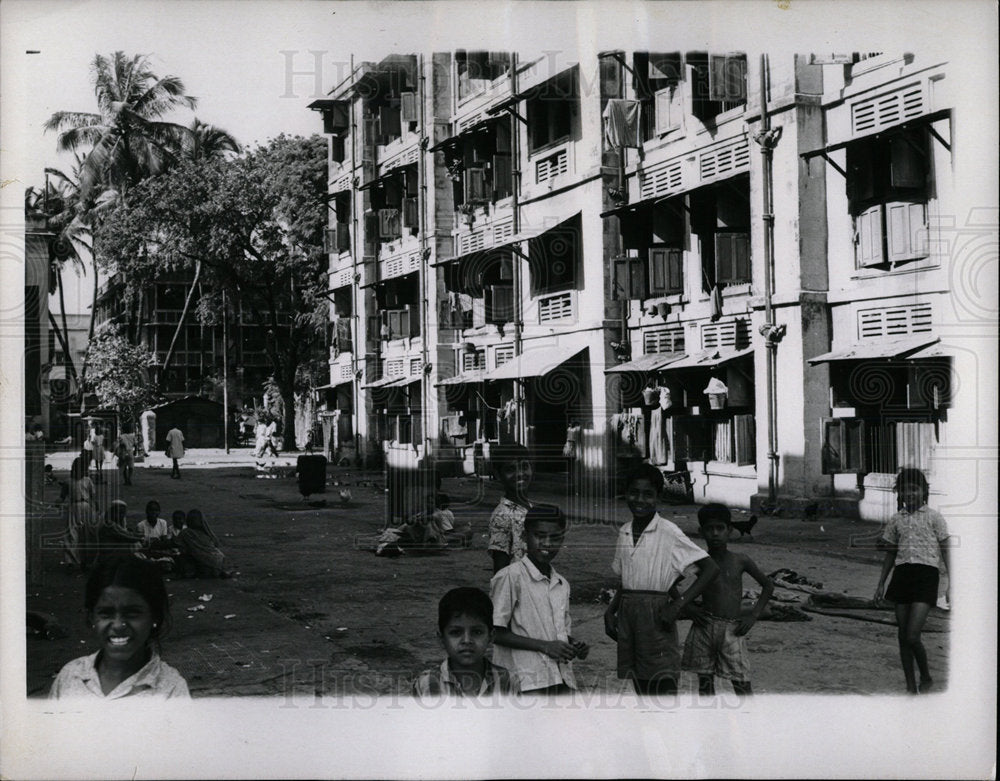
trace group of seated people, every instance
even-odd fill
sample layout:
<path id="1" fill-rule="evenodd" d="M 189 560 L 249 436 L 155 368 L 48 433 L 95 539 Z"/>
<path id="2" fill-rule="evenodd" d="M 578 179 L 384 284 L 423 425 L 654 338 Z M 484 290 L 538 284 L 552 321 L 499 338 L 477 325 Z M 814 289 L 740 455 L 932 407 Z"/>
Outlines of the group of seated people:
<path id="1" fill-rule="evenodd" d="M 155 499 L 147 502 L 144 519 L 133 527 L 128 520 L 126 503 L 120 499 L 111 501 L 103 512 L 99 510 L 97 493 L 81 459 L 75 459 L 69 480 L 62 484 L 61 499 L 66 526 L 63 542 L 64 563 L 89 571 L 105 558 L 127 554 L 154 562 L 162 571 L 180 577 L 229 577 L 232 571 L 220 546 L 218 537 L 213 533 L 200 510 L 174 511 L 170 523 L 160 516 L 161 506 Z"/>

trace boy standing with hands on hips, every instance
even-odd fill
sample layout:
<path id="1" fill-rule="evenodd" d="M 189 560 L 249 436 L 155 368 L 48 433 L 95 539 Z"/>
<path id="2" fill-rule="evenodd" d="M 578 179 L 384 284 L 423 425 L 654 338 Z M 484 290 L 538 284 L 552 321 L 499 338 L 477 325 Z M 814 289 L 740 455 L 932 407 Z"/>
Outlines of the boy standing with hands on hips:
<path id="1" fill-rule="evenodd" d="M 625 499 L 634 518 L 619 531 L 612 570 L 621 577 L 619 587 L 605 613 L 605 631 L 618 645 L 618 678 L 631 678 L 638 694 L 676 694 L 681 665 L 681 659 L 676 621 L 684 609 L 705 590 L 718 573 L 718 566 L 704 551 L 688 539 L 678 527 L 658 514 L 657 505 L 664 481 L 661 471 L 649 464 L 641 464 L 628 476 Z M 697 579 L 688 589 L 674 599 L 669 592 L 688 567 L 693 565 L 698 571 Z"/>

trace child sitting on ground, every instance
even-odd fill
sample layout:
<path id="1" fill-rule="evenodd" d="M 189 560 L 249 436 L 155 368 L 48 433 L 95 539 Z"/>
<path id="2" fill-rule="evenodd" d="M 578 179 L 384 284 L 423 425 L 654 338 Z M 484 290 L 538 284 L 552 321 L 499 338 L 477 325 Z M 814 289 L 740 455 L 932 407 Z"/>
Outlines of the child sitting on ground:
<path id="1" fill-rule="evenodd" d="M 589 652 L 588 644 L 572 639 L 569 609 L 570 587 L 566 579 L 555 571 L 551 563 L 561 549 L 566 531 L 566 518 L 555 505 L 534 505 L 528 510 L 525 519 L 526 554 L 498 572 L 491 580 L 491 596 L 494 606 L 493 620 L 495 641 L 494 660 L 512 671 L 518 678 L 522 692 L 554 694 L 564 693 L 577 688 L 571 664 L 574 658 L 585 659 Z"/>
<path id="2" fill-rule="evenodd" d="M 143 541 L 146 546 L 150 546 L 155 541 L 167 541 L 172 537 L 170 527 L 165 519 L 158 517 L 161 508 L 158 502 L 150 499 L 145 508 L 146 518 L 137 524 L 137 531 L 143 535 Z"/>
<path id="3" fill-rule="evenodd" d="M 451 695 L 456 696 L 481 696 L 489 694 L 516 694 L 518 690 L 517 680 L 504 668 L 490 662 L 485 656 L 493 637 L 493 605 L 488 596 L 479 588 L 463 587 L 450 590 L 440 601 L 438 613 L 439 636 L 447 656 L 440 666 L 424 672 L 413 682 L 412 693 L 419 697 Z"/>
<path id="4" fill-rule="evenodd" d="M 723 504 L 713 503 L 701 507 L 698 512 L 700 530 L 706 542 L 709 554 L 719 569 L 719 576 L 710 582 L 702 594 L 700 606 L 690 605 L 685 612 L 694 622 L 686 639 L 681 668 L 698 673 L 699 694 L 714 695 L 714 676 L 730 679 L 737 695 L 752 694 L 745 637 L 762 612 L 773 591 L 773 583 L 747 555 L 727 551 L 728 538 L 733 528 L 730 511 Z M 750 611 L 742 610 L 743 574 L 748 574 L 761 585 L 761 593 Z"/>
<path id="5" fill-rule="evenodd" d="M 618 678 L 632 678 L 634 689 L 640 694 L 676 694 L 681 665 L 681 659 L 676 621 L 685 607 L 704 591 L 718 573 L 718 566 L 674 524 L 658 515 L 657 506 L 664 482 L 662 473 L 654 465 L 640 464 L 627 477 L 625 498 L 634 519 L 619 530 L 612 570 L 620 577 L 619 586 L 605 613 L 605 631 L 618 645 Z M 669 592 L 690 565 L 699 571 L 695 582 L 684 592 L 675 596 Z"/>
<path id="6" fill-rule="evenodd" d="M 176 510 L 172 513 L 171 520 L 171 526 L 170 533 L 172 538 L 175 539 L 180 535 L 180 533 L 185 526 L 186 515 L 183 510 Z"/>
<path id="7" fill-rule="evenodd" d="M 447 494 L 439 492 L 434 495 L 435 508 L 433 514 L 436 523 L 443 533 L 444 539 L 449 546 L 471 548 L 472 532 L 472 525 L 470 521 L 465 521 L 456 528 L 454 514 L 450 509 L 450 498 Z"/>
<path id="8" fill-rule="evenodd" d="M 533 469 L 528 449 L 520 444 L 504 444 L 491 449 L 490 457 L 492 470 L 503 488 L 503 496 L 490 517 L 488 530 L 489 536 L 488 550 L 491 556 L 494 574 L 515 560 L 521 558 L 525 554 L 524 522 L 525 516 L 531 504 L 526 495 L 533 478 Z"/>

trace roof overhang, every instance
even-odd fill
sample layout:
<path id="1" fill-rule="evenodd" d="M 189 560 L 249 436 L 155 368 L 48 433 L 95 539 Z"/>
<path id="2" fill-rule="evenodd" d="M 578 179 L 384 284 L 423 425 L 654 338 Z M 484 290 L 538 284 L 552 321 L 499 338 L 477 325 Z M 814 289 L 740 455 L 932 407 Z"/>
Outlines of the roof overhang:
<path id="1" fill-rule="evenodd" d="M 870 360 L 912 358 L 917 351 L 925 352 L 927 348 L 938 343 L 940 338 L 930 335 L 901 337 L 892 339 L 870 339 L 856 343 L 844 349 L 832 351 L 807 360 L 812 365 L 827 362 L 855 360 Z M 920 357 L 938 357 L 926 355 Z"/>
<path id="2" fill-rule="evenodd" d="M 445 379 L 435 384 L 437 387 L 476 383 L 483 382 L 486 370 L 477 370 L 475 371 L 462 373 Z"/>
<path id="3" fill-rule="evenodd" d="M 857 134 L 848 139 L 833 143 L 820 148 L 801 153 L 801 157 L 806 160 L 819 156 L 824 156 L 830 153 L 844 148 L 857 141 L 877 136 L 887 132 L 893 132 L 928 125 L 932 123 L 951 116 L 951 109 L 943 109 L 893 125 L 884 126 L 870 132 Z"/>
<path id="4" fill-rule="evenodd" d="M 649 372 L 656 371 L 686 357 L 684 353 L 649 353 L 635 360 L 605 369 L 605 374 L 631 372 Z"/>
<path id="5" fill-rule="evenodd" d="M 533 348 L 513 358 L 501 366 L 486 373 L 484 379 L 488 381 L 523 379 L 543 376 L 578 354 L 585 348 L 577 346 L 569 347 L 546 346 Z"/>
<path id="6" fill-rule="evenodd" d="M 685 369 L 713 368 L 747 356 L 752 356 L 754 351 L 753 347 L 737 348 L 724 348 L 719 348 L 701 351 L 697 353 L 688 354 L 679 360 L 671 363 L 665 367 L 666 371 Z"/>

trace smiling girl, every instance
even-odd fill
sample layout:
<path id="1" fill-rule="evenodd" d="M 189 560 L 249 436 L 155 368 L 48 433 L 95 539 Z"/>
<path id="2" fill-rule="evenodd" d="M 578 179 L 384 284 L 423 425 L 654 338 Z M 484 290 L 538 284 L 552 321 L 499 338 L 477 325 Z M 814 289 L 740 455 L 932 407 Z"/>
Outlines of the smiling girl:
<path id="1" fill-rule="evenodd" d="M 90 696 L 107 699 L 137 696 L 168 698 L 189 696 L 187 684 L 179 673 L 161 660 L 158 651 L 160 635 L 164 634 L 169 617 L 167 593 L 156 566 L 133 557 L 106 559 L 92 573 L 87 582 L 85 596 L 86 613 L 99 645 L 96 653 L 73 660 L 64 666 L 54 681 L 49 696 L 53 699 Z"/>

